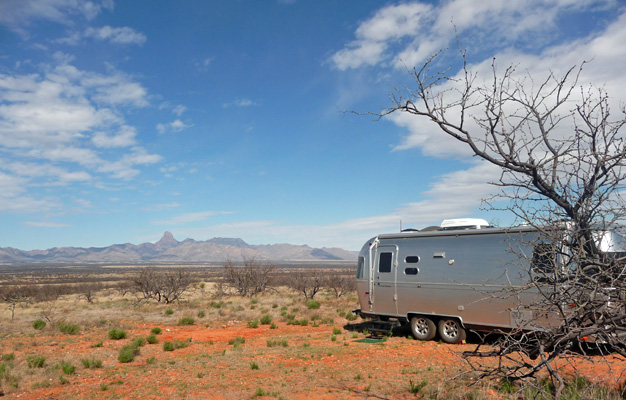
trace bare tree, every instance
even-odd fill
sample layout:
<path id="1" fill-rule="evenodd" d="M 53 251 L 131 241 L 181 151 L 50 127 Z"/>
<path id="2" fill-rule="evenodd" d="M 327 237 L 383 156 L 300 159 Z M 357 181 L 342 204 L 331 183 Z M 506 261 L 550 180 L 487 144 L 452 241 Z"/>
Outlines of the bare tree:
<path id="1" fill-rule="evenodd" d="M 242 265 L 240 265 L 229 259 L 224 264 L 222 271 L 222 280 L 217 283 L 216 288 L 218 294 L 230 295 L 235 294 L 240 296 L 251 297 L 259 294 L 265 291 L 269 288 L 273 274 L 276 269 L 274 265 L 261 263 L 252 258 L 245 258 Z"/>
<path id="2" fill-rule="evenodd" d="M 296 272 L 290 273 L 286 279 L 287 286 L 299 292 L 307 299 L 313 299 L 318 292 L 322 289 L 327 281 L 326 277 L 320 270 L 299 270 Z"/>
<path id="3" fill-rule="evenodd" d="M 442 53 L 436 54 L 421 67 L 410 71 L 415 83 L 415 89 L 399 90 L 392 94 L 392 106 L 377 115 L 381 117 L 398 112 L 408 113 L 429 121 L 443 133 L 467 146 L 475 156 L 500 169 L 499 177 L 490 182 L 498 188 L 496 195 L 486 201 L 489 208 L 508 211 L 537 230 L 538 236 L 533 242 L 534 254 L 519 254 L 519 263 L 528 275 L 528 285 L 512 289 L 500 296 L 520 296 L 530 291 L 539 295 L 529 304 L 520 304 L 518 311 L 530 312 L 533 317 L 529 324 L 505 335 L 492 347 L 479 346 L 464 354 L 485 377 L 492 376 L 524 381 L 537 376 L 538 371 L 547 370 L 556 388 L 554 396 L 558 399 L 564 386 L 563 374 L 555 367 L 555 360 L 586 354 L 581 342 L 585 339 L 604 344 L 626 357 L 626 342 L 617 334 L 626 332 L 624 297 L 626 289 L 622 248 L 611 248 L 602 244 L 608 232 L 619 230 L 618 222 L 623 219 L 625 208 L 620 193 L 625 187 L 626 145 L 623 134 L 626 112 L 622 107 L 616 117 L 612 114 L 608 94 L 601 88 L 580 86 L 579 80 L 583 65 L 573 67 L 560 77 L 550 72 L 542 81 L 511 66 L 499 73 L 494 59 L 489 80 L 481 81 L 480 75 L 467 67 L 465 53 L 461 51 L 462 67 L 457 76 L 450 76 L 436 67 Z M 541 316 L 549 315 L 553 322 L 544 330 L 531 329 Z M 483 357 L 499 357 L 502 362 L 495 364 L 482 364 Z"/>
<path id="4" fill-rule="evenodd" d="M 93 303 L 96 297 L 98 292 L 102 290 L 105 287 L 101 283 L 93 282 L 85 282 L 80 284 L 78 288 L 79 296 L 78 294 L 78 299 L 84 299 L 89 303 Z"/>
<path id="5" fill-rule="evenodd" d="M 354 292 L 356 288 L 356 282 L 354 278 L 355 272 L 354 270 L 349 268 L 345 268 L 341 270 L 336 270 L 328 273 L 323 284 L 324 287 L 330 290 L 334 293 L 336 298 L 339 298 L 347 293 Z"/>
<path id="6" fill-rule="evenodd" d="M 191 275 L 188 271 L 182 268 L 172 269 L 160 269 L 148 267 L 141 270 L 133 279 L 133 283 L 137 292 L 145 299 L 151 299 L 168 304 L 180 300 L 184 294 L 188 291 L 192 282 Z"/>
<path id="7" fill-rule="evenodd" d="M 0 301 L 6 303 L 8 308 L 11 312 L 11 320 L 15 319 L 14 318 L 15 310 L 18 306 L 26 303 L 32 299 L 33 293 L 29 287 L 25 286 L 13 286 L 9 287 L 3 287 L 0 291 Z"/>

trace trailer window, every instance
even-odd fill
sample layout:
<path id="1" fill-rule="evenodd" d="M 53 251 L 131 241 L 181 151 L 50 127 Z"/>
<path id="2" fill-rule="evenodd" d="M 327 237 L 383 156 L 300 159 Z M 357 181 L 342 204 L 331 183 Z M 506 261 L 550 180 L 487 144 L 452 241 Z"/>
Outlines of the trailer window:
<path id="1" fill-rule="evenodd" d="M 380 253 L 379 256 L 379 272 L 382 273 L 387 273 L 391 272 L 392 260 L 392 253 L 390 252 L 386 252 L 384 253 Z"/>
<path id="2" fill-rule="evenodd" d="M 405 258 L 405 262 L 408 263 L 418 263 L 420 259 L 419 256 L 408 256 Z"/>
<path id="3" fill-rule="evenodd" d="M 363 277 L 363 271 L 364 261 L 364 257 L 359 257 L 358 260 L 356 275 L 357 280 L 358 279 L 362 279 Z"/>
<path id="4" fill-rule="evenodd" d="M 405 268 L 405 275 L 417 275 L 418 273 L 418 268 L 412 267 L 408 268 Z"/>
<path id="5" fill-rule="evenodd" d="M 534 271 L 542 273 L 554 273 L 556 265 L 556 250 L 552 244 L 546 243 L 541 243 L 534 246 L 533 253 L 532 264 L 531 266 Z"/>

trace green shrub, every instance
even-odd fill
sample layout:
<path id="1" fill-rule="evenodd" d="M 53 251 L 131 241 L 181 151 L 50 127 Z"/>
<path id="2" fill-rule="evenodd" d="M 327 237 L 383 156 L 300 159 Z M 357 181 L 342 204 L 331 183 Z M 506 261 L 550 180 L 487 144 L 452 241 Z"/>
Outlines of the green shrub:
<path id="1" fill-rule="evenodd" d="M 167 309 L 165 312 L 166 315 L 171 315 L 175 312 L 171 309 Z"/>
<path id="2" fill-rule="evenodd" d="M 163 345 L 163 350 L 166 351 L 174 351 L 174 344 L 173 342 L 166 341 Z"/>
<path id="3" fill-rule="evenodd" d="M 59 331 L 66 334 L 72 335 L 76 334 L 81 330 L 80 326 L 76 324 L 63 322 L 63 323 L 59 324 Z"/>
<path id="4" fill-rule="evenodd" d="M 112 340 L 118 340 L 127 338 L 127 333 L 123 329 L 113 328 L 115 329 L 111 329 L 108 333 L 109 338 Z"/>
<path id="5" fill-rule="evenodd" d="M 147 364 L 155 364 L 156 360 L 154 356 L 149 358 L 146 361 Z"/>
<path id="6" fill-rule="evenodd" d="M 13 353 L 7 353 L 3 354 L 2 357 L 1 357 L 3 361 L 13 361 L 15 358 L 15 354 Z"/>
<path id="7" fill-rule="evenodd" d="M 227 342 L 231 345 L 240 344 L 246 343 L 244 342 L 246 341 L 244 337 L 239 336 L 233 339 L 231 339 Z"/>
<path id="8" fill-rule="evenodd" d="M 123 347 L 120 350 L 118 357 L 118 361 L 122 363 L 128 363 L 134 360 L 134 357 L 140 353 L 139 347 L 132 345 L 127 345 Z"/>
<path id="9" fill-rule="evenodd" d="M 266 345 L 267 343 L 267 347 L 278 347 L 276 346 L 288 347 L 288 343 L 287 340 L 281 340 L 283 341 L 277 340 L 267 340 Z"/>
<path id="10" fill-rule="evenodd" d="M 258 370 L 259 368 L 258 364 L 255 362 L 251 362 L 251 364 L 250 365 L 252 370 Z"/>
<path id="11" fill-rule="evenodd" d="M 152 334 L 147 336 L 146 341 L 150 344 L 154 344 L 158 343 L 158 339 L 155 334 Z"/>
<path id="12" fill-rule="evenodd" d="M 46 325 L 46 322 L 40 319 L 37 320 L 33 322 L 33 327 L 35 330 L 39 330 L 43 329 Z"/>
<path id="13" fill-rule="evenodd" d="M 270 325 L 270 329 L 277 329 L 277 326 L 273 321 Z"/>
<path id="14" fill-rule="evenodd" d="M 176 339 L 175 338 L 174 345 L 175 349 L 179 349 L 187 347 L 191 342 L 191 338 L 186 339 L 188 340 L 183 341 Z"/>
<path id="15" fill-rule="evenodd" d="M 61 363 L 61 367 L 64 374 L 69 375 L 71 375 L 75 373 L 76 369 L 76 367 L 70 363 L 65 361 L 62 361 Z"/>
<path id="16" fill-rule="evenodd" d="M 138 338 L 133 339 L 132 344 L 133 345 L 137 347 L 141 347 L 145 345 L 146 343 L 146 339 L 142 337 L 138 337 Z"/>
<path id="17" fill-rule="evenodd" d="M 204 311 L 200 311 L 197 313 L 197 317 L 199 318 L 203 318 L 205 317 L 205 313 Z"/>
<path id="18" fill-rule="evenodd" d="M 36 355 L 31 355 L 33 356 L 27 356 L 27 364 L 29 368 L 42 368 L 45 364 L 45 357 Z"/>
<path id="19" fill-rule="evenodd" d="M 320 302 L 313 300 L 307 300 L 306 305 L 308 309 L 319 309 L 321 305 Z"/>
<path id="20" fill-rule="evenodd" d="M 101 341 L 99 342 L 98 342 L 92 345 L 92 347 L 101 347 L 103 346 L 103 342 Z"/>
<path id="21" fill-rule="evenodd" d="M 195 321 L 193 318 L 189 317 L 184 317 L 180 319 L 179 318 L 178 324 L 179 326 L 186 325 L 192 325 L 196 322 Z"/>
<path id="22" fill-rule="evenodd" d="M 345 318 L 349 321 L 355 321 L 357 319 L 357 315 L 352 313 L 346 313 Z"/>
<path id="23" fill-rule="evenodd" d="M 100 360 L 92 358 L 91 359 L 85 358 L 86 359 L 81 359 L 81 362 L 85 368 L 91 369 L 100 368 L 102 367 L 102 360 Z"/>
<path id="24" fill-rule="evenodd" d="M 334 327 L 333 330 L 333 334 L 336 335 L 341 334 L 341 332 L 342 332 L 340 328 L 338 328 Z"/>
<path id="25" fill-rule="evenodd" d="M 258 320 L 254 320 L 252 321 L 248 321 L 247 323 L 248 327 L 253 328 L 257 328 L 259 323 L 259 321 Z"/>
<path id="26" fill-rule="evenodd" d="M 157 335 L 162 333 L 162 329 L 158 327 L 156 327 L 151 330 L 151 333 Z"/>
<path id="27" fill-rule="evenodd" d="M 261 324 L 265 325 L 269 325 L 272 321 L 272 319 L 270 315 L 264 315 L 260 320 Z"/>

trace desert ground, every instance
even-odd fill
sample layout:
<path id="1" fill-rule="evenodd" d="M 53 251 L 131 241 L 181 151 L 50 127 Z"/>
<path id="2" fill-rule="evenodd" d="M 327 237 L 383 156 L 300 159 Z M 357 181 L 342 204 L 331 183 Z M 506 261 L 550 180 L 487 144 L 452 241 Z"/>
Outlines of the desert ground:
<path id="1" fill-rule="evenodd" d="M 408 331 L 400 330 L 389 336 L 373 336 L 367 330 L 367 323 L 351 313 L 358 305 L 355 293 L 350 291 L 339 297 L 331 290 L 321 290 L 312 301 L 289 287 L 276 285 L 253 297 L 218 294 L 214 288 L 221 269 L 193 266 L 194 281 L 180 301 L 167 304 L 144 298 L 121 283 L 129 281 L 143 267 L 123 267 L 88 270 L 77 268 L 61 269 L 49 275 L 33 270 L 12 271 L 5 269 L 0 276 L 0 289 L 29 284 L 45 293 L 44 285 L 71 286 L 75 289 L 58 296 L 34 298 L 16 304 L 14 310 L 5 301 L 0 313 L 0 393 L 6 399 L 271 399 L 408 399 L 421 398 L 444 399 L 500 399 L 543 398 L 535 390 L 502 384 L 497 381 L 479 381 L 459 353 L 473 347 L 477 339 L 470 335 L 465 345 L 448 345 L 436 340 L 425 342 L 413 340 Z M 597 357 L 560 364 L 577 384 L 567 389 L 567 398 L 621 399 L 626 369 L 626 361 L 613 356 Z M 85 293 L 84 282 L 101 284 L 89 297 Z"/>

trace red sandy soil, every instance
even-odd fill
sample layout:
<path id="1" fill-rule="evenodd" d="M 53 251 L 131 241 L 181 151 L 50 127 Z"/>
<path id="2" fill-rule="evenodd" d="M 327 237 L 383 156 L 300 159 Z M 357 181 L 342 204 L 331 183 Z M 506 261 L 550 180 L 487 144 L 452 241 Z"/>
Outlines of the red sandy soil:
<path id="1" fill-rule="evenodd" d="M 381 343 L 357 342 L 365 337 L 361 332 L 356 338 L 353 333 L 342 329 L 340 334 L 333 335 L 333 328 L 343 326 L 338 320 L 334 326 L 322 324 L 318 327 L 278 324 L 278 329 L 270 329 L 267 324 L 252 329 L 244 323 L 238 322 L 208 328 L 198 323 L 192 326 L 160 326 L 163 330 L 158 344 L 141 346 L 141 353 L 132 363 L 120 363 L 117 359 L 120 347 L 130 343 L 133 338 L 147 336 L 155 325 L 127 322 L 123 323 L 129 339 L 110 340 L 107 335 L 109 327 L 83 329 L 78 335 L 63 335 L 46 331 L 32 335 L 12 335 L 0 340 L 0 353 L 15 353 L 12 372 L 19 377 L 19 388 L 3 386 L 5 399 L 235 399 L 264 398 L 306 399 L 419 398 L 438 391 L 441 398 L 460 398 L 470 391 L 478 393 L 478 398 L 508 398 L 486 385 L 465 388 L 470 381 L 459 373 L 468 370 L 466 363 L 459 357 L 459 352 L 470 349 L 471 345 L 447 345 L 433 341 L 422 342 L 403 337 L 392 337 Z M 591 382 L 615 387 L 623 382 L 626 362 L 610 357 L 603 359 L 599 357 L 593 361 L 577 360 L 577 370 Z M 192 338 L 188 347 L 169 352 L 163 350 L 162 342 Z M 46 356 L 46 367 L 30 369 L 26 366 L 26 356 L 34 354 Z M 85 357 L 103 360 L 103 368 L 87 370 L 81 362 Z M 76 373 L 66 376 L 57 365 L 64 360 L 76 365 Z M 410 383 L 417 383 L 426 381 L 424 388 L 416 395 L 409 392 Z M 228 342 L 237 337 L 244 337 L 246 342 L 237 348 Z M 286 341 L 288 346 L 268 346 L 268 340 Z M 104 344 L 100 347 L 92 346 L 101 340 Z M 68 381 L 62 385 L 61 376 Z M 147 363 L 154 356 L 154 363 Z"/>

